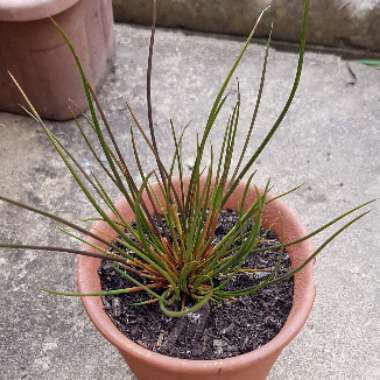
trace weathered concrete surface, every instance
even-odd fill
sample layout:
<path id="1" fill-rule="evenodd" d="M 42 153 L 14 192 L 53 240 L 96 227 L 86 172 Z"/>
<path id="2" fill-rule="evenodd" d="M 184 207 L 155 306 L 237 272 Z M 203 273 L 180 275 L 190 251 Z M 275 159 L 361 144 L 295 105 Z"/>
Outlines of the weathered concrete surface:
<path id="1" fill-rule="evenodd" d="M 380 90 L 380 72 L 363 66 L 351 64 L 358 80 L 354 86 L 348 84 L 351 80 L 344 62 L 335 56 L 310 53 L 306 56 L 305 69 L 299 93 L 283 126 L 258 163 L 259 177 L 263 182 L 270 174 L 278 192 L 304 182 L 304 188 L 288 198 L 288 203 L 298 211 L 309 228 L 316 227 L 339 213 L 360 202 L 379 196 L 380 188 Z M 81 379 L 134 379 L 115 350 L 94 330 L 77 299 L 55 298 L 41 292 L 40 288 L 75 289 L 74 258 L 70 256 L 1 251 L 0 256 L 0 357 L 1 379 Z M 320 257 L 316 269 L 317 297 L 314 311 L 303 332 L 283 353 L 272 372 L 270 380 L 304 380 L 337 379 L 370 380 L 379 378 L 380 326 L 379 270 L 380 266 L 379 204 L 373 213 L 329 247 Z M 218 87 L 240 47 L 240 42 L 195 35 L 186 35 L 178 31 L 158 30 L 155 60 L 153 97 L 159 146 L 167 159 L 170 153 L 168 120 L 171 116 L 178 127 L 192 120 L 185 152 L 187 158 L 191 158 L 195 128 L 201 128 Z M 42 131 L 27 118 L 8 114 L 0 114 L 0 193 L 56 212 L 70 219 L 94 215 L 47 141 Z M 129 99 L 141 119 L 145 121 L 145 68 L 149 31 L 143 28 L 117 25 L 117 61 L 115 71 L 106 83 L 101 96 L 121 144 L 130 152 L 125 100 Z M 279 113 L 288 93 L 294 72 L 296 55 L 272 50 L 263 102 L 255 132 L 256 143 Z M 24 211 L 0 203 L 0 240 L 46 244 L 69 244 L 53 224 Z M 252 44 L 239 72 L 243 101 L 242 130 L 239 136 L 243 136 L 257 89 L 263 48 Z M 51 128 L 79 157 L 87 168 L 92 167 L 74 123 L 52 123 Z M 152 158 L 139 140 L 145 164 L 152 166 Z M 213 142 L 220 142 L 221 132 L 216 131 Z"/>
<path id="2" fill-rule="evenodd" d="M 284 41 L 298 41 L 299 29 L 299 21 L 301 17 L 303 6 L 303 0 L 219 0 L 215 1 L 203 0 L 158 0 L 158 24 L 167 26 L 182 27 L 195 30 L 247 35 L 250 31 L 259 11 L 269 4 L 273 4 L 273 17 L 267 17 L 258 31 L 258 36 L 263 36 L 267 34 L 271 18 L 275 22 L 274 39 Z M 367 49 L 380 52 L 380 0 L 319 0 L 311 1 L 309 42 L 316 44 L 351 49 Z M 147 24 L 151 24 L 151 0 L 113 0 L 115 20 Z"/>

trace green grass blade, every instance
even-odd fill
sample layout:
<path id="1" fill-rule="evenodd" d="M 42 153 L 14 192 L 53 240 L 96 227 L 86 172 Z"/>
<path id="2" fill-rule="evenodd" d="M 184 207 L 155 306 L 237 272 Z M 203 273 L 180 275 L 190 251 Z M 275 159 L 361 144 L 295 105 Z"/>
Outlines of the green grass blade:
<path id="1" fill-rule="evenodd" d="M 371 204 L 377 200 L 373 199 L 360 205 L 353 208 L 333 219 L 319 228 L 306 235 L 299 239 L 293 240 L 284 244 L 285 248 L 289 246 L 297 244 L 303 241 L 307 240 L 316 235 L 335 224 L 339 221 L 353 213 Z"/>
<path id="2" fill-rule="evenodd" d="M 96 292 L 84 293 L 77 292 L 63 291 L 59 291 L 46 288 L 44 288 L 41 290 L 51 295 L 70 297 L 82 297 L 87 296 L 85 297 L 92 296 L 90 297 L 97 296 L 109 296 L 122 295 L 134 293 L 134 291 L 129 288 L 113 290 L 109 290 Z"/>
<path id="3" fill-rule="evenodd" d="M 275 283 L 281 282 L 290 278 L 295 274 L 303 269 L 307 265 L 314 260 L 317 255 L 330 243 L 344 231 L 352 225 L 368 214 L 371 211 L 367 211 L 354 218 L 339 229 L 321 244 L 318 249 L 314 251 L 312 255 L 299 266 L 286 274 L 276 278 L 271 278 L 261 283 L 257 286 L 235 291 L 227 291 L 219 290 L 215 292 L 217 296 L 224 297 L 237 297 L 257 294 L 256 293 L 260 290 L 266 287 Z"/>
<path id="4" fill-rule="evenodd" d="M 257 117 L 260 106 L 263 93 L 266 76 L 267 66 L 269 55 L 269 50 L 272 38 L 273 28 L 273 24 L 272 22 L 265 50 L 264 61 L 262 69 L 260 82 L 259 89 L 255 105 L 254 111 L 252 116 L 251 121 L 245 141 L 243 147 L 233 174 L 231 180 L 232 184 L 233 183 L 239 171 L 247 150 L 252 134 L 253 130 Z"/>
<path id="5" fill-rule="evenodd" d="M 233 192 L 240 181 L 250 169 L 261 153 L 270 141 L 275 133 L 282 123 L 291 105 L 298 88 L 300 82 L 303 66 L 306 43 L 306 38 L 309 22 L 309 16 L 310 0 L 304 0 L 304 12 L 299 49 L 299 57 L 294 82 L 289 96 L 283 109 L 270 130 L 255 152 L 237 176 L 236 180 L 231 186 L 224 199 L 226 201 Z"/>
<path id="6" fill-rule="evenodd" d="M 203 152 L 209 135 L 226 97 L 223 98 L 225 91 L 231 80 L 231 79 L 245 54 L 261 20 L 266 12 L 266 11 L 270 9 L 270 6 L 268 6 L 262 10 L 244 45 L 234 63 L 222 85 L 215 99 L 210 112 L 203 134 L 202 138 L 197 154 L 193 168 L 191 176 L 189 188 L 191 190 L 194 185 L 194 181 L 196 181 L 199 174 L 199 169 L 203 156 Z"/>
<path id="7" fill-rule="evenodd" d="M 50 246 L 29 245 L 19 244 L 14 244 L 0 243 L 0 248 L 16 249 L 29 250 L 44 251 L 60 253 L 66 253 L 85 256 L 102 259 L 108 260 L 120 263 L 124 265 L 128 265 L 128 261 L 122 257 L 114 255 L 109 254 L 105 254 L 69 248 Z"/>

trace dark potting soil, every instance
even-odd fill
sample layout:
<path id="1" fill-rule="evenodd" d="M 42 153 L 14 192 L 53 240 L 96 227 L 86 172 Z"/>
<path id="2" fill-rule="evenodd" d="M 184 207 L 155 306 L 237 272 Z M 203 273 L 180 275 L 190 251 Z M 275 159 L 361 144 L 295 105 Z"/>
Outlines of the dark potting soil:
<path id="1" fill-rule="evenodd" d="M 196 313 L 191 313 L 181 318 L 171 318 L 164 315 L 157 304 L 132 307 L 132 303 L 144 301 L 148 296 L 144 293 L 103 297 L 105 310 L 120 331 L 133 341 L 153 351 L 174 357 L 190 359 L 221 359 L 249 352 L 263 345 L 276 336 L 286 321 L 292 305 L 293 291 L 293 279 L 266 287 L 254 296 L 246 296 L 228 300 L 218 303 L 211 302 Z M 273 232 L 261 230 L 259 252 L 252 252 L 245 263 L 245 267 L 259 269 L 276 267 L 279 272 L 286 272 L 290 267 L 290 260 L 287 253 L 272 249 L 278 240 Z M 98 271 L 103 290 L 126 288 L 134 285 L 117 275 L 111 262 L 105 261 Z M 256 285 L 261 280 L 270 274 L 267 270 L 262 272 L 238 274 L 229 284 L 227 290 L 234 290 Z M 216 231 L 216 238 L 220 239 L 233 227 L 237 219 L 236 213 L 231 210 L 223 210 L 220 216 Z M 158 228 L 166 228 L 161 218 L 155 217 Z"/>

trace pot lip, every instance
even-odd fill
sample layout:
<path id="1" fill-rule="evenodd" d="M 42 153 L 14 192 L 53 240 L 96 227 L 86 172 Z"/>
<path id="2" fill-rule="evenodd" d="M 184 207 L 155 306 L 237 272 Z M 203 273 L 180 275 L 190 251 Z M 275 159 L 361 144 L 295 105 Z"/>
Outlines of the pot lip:
<path id="1" fill-rule="evenodd" d="M 33 21 L 50 17 L 62 12 L 76 4 L 80 0 L 11 0 L 13 1 L 5 0 L 0 0 L 0 21 L 13 21 L 22 22 Z"/>
<path id="2" fill-rule="evenodd" d="M 208 360 L 174 358 L 150 350 L 139 345 L 128 338 L 121 332 L 117 328 L 105 312 L 100 297 L 80 297 L 90 319 L 104 337 L 121 351 L 133 357 L 147 362 L 151 365 L 163 368 L 171 368 L 176 371 L 185 372 L 189 371 L 196 372 L 200 374 L 222 369 L 230 369 L 250 365 L 254 362 L 258 362 L 267 358 L 275 353 L 279 353 L 300 331 L 305 323 L 311 311 L 315 296 L 315 287 L 313 283 L 313 263 L 311 262 L 300 272 L 295 275 L 295 280 L 300 279 L 298 294 L 295 293 L 293 297 L 299 299 L 297 310 L 295 310 L 294 302 L 286 323 L 275 337 L 267 343 L 253 351 L 229 358 Z M 100 259 L 83 256 L 78 256 L 78 287 L 80 292 L 93 292 L 94 288 L 86 288 L 86 283 L 90 275 L 93 275 L 100 263 Z M 277 199 L 271 204 L 275 209 L 289 220 L 300 235 L 306 235 L 306 232 L 297 214 L 281 201 Z M 307 240 L 292 247 L 296 251 L 304 252 L 303 260 L 312 254 L 311 242 Z M 97 230 L 105 222 L 97 221 L 93 226 L 92 231 Z M 116 202 L 116 208 L 126 202 L 123 198 Z M 87 269 L 89 265 L 93 267 L 91 270 Z"/>

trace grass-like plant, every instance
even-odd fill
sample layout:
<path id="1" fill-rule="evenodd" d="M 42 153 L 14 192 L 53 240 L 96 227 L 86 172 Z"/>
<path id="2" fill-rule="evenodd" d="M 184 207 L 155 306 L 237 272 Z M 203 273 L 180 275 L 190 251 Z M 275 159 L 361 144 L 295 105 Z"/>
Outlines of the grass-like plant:
<path id="1" fill-rule="evenodd" d="M 132 124 L 130 130 L 134 158 L 141 178 L 137 181 L 131 174 L 130 168 L 115 137 L 72 44 L 61 28 L 53 21 L 72 53 L 78 67 L 89 107 L 89 116 L 85 116 L 86 128 L 77 119 L 76 124 L 91 155 L 103 171 L 105 178 L 99 178 L 93 174 L 89 174 L 46 125 L 16 80 L 12 77 L 26 102 L 25 112 L 38 122 L 84 194 L 98 214 L 98 218 L 108 224 L 116 233 L 118 237 L 111 241 L 74 223 L 53 214 L 1 196 L 1 200 L 44 216 L 65 227 L 64 231 L 70 236 L 95 248 L 95 252 L 62 247 L 25 245 L 1 243 L 0 248 L 27 249 L 85 255 L 112 261 L 116 272 L 133 284 L 131 288 L 97 292 L 85 295 L 91 296 L 128 294 L 134 292 L 145 292 L 149 295 L 145 303 L 158 303 L 163 313 L 172 317 L 180 317 L 198 310 L 207 303 L 228 298 L 255 294 L 266 286 L 288 279 L 307 265 L 328 244 L 347 228 L 368 213 L 368 210 L 356 216 L 336 231 L 300 266 L 283 275 L 275 271 L 255 286 L 233 291 L 226 286 L 238 273 L 252 270 L 244 266 L 248 256 L 254 252 L 259 242 L 263 212 L 267 204 L 289 192 L 273 198 L 268 196 L 271 187 L 268 181 L 264 189 L 256 191 L 256 199 L 247 209 L 243 207 L 246 195 L 242 199 L 237 214 L 237 222 L 221 240 L 215 243 L 215 230 L 220 213 L 230 196 L 241 182 L 245 181 L 245 195 L 254 183 L 254 164 L 285 118 L 296 92 L 301 77 L 308 25 L 309 0 L 304 0 L 304 13 L 299 48 L 299 55 L 294 82 L 286 103 L 268 133 L 253 153 L 248 153 L 251 139 L 263 92 L 273 24 L 266 45 L 258 95 L 244 144 L 238 154 L 235 144 L 238 131 L 241 100 L 238 86 L 236 100 L 224 130 L 222 146 L 216 155 L 210 141 L 210 133 L 218 123 L 218 117 L 226 102 L 227 90 L 236 70 L 248 48 L 260 21 L 269 8 L 263 10 L 222 85 L 214 101 L 202 132 L 197 138 L 195 159 L 192 166 L 190 178 L 186 179 L 182 151 L 183 133 L 177 134 L 171 121 L 171 130 L 174 152 L 169 167 L 164 166 L 156 141 L 151 95 L 151 79 L 156 17 L 155 0 L 152 32 L 150 40 L 147 76 L 147 91 L 148 125 L 146 130 L 128 104 Z M 135 223 L 128 223 L 119 212 L 105 187 L 106 180 L 116 187 L 135 214 Z M 135 142 L 135 132 L 140 133 L 155 160 L 156 170 L 146 173 L 141 165 L 140 154 Z M 277 249 L 283 249 L 310 238 L 370 203 L 366 202 L 346 212 L 319 228 L 297 240 L 276 245 Z M 154 210 L 154 214 L 161 215 L 168 229 L 160 232 L 148 210 L 147 197 Z M 105 160 L 101 158 L 89 137 L 89 133 L 95 134 Z M 151 189 L 152 178 L 157 182 L 163 195 L 163 200 Z M 53 294 L 76 296 L 81 294 L 74 292 L 59 292 L 48 290 Z M 101 245 L 106 244 L 106 250 L 86 241 L 89 236 Z M 205 153 L 208 148 L 212 162 L 205 164 Z M 173 185 L 174 177 L 179 178 L 180 190 Z M 233 158 L 237 159 L 237 165 L 232 167 Z M 116 219 L 108 216 L 110 211 L 115 215 Z M 199 185 L 202 177 L 204 186 Z"/>
<path id="2" fill-rule="evenodd" d="M 380 60 L 378 59 L 360 59 L 355 61 L 354 61 L 365 65 L 379 70 L 380 68 Z"/>

